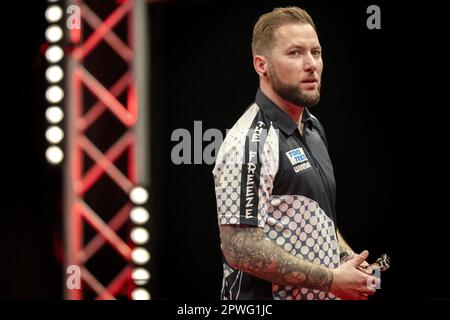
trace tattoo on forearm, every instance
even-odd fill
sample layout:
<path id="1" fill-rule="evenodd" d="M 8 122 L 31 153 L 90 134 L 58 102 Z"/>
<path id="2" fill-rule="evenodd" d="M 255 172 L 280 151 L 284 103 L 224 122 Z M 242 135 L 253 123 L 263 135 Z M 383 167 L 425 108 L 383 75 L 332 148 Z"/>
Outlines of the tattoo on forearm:
<path id="1" fill-rule="evenodd" d="M 340 253 L 340 262 L 341 264 L 349 260 L 353 257 L 354 253 L 349 247 L 345 246 L 339 245 Z"/>
<path id="2" fill-rule="evenodd" d="M 302 259 L 292 255 L 271 241 L 264 238 L 264 232 L 261 228 L 251 227 L 227 226 L 221 226 L 222 249 L 227 262 L 234 268 L 240 269 L 252 275 L 277 284 L 286 285 L 299 286 L 326 291 L 330 290 L 333 277 L 332 271 L 324 267 Z"/>

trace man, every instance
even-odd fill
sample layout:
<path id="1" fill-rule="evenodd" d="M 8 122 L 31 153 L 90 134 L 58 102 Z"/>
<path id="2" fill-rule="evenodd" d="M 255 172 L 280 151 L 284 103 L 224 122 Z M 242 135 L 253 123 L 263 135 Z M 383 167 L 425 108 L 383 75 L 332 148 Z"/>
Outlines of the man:
<path id="1" fill-rule="evenodd" d="M 222 299 L 366 299 L 376 291 L 372 285 L 376 280 L 365 269 L 368 251 L 355 255 L 337 231 L 335 208 L 335 183 L 332 165 L 328 154 L 324 131 L 320 123 L 307 109 L 317 105 L 320 97 L 321 77 L 323 67 L 321 48 L 313 21 L 306 11 L 296 7 L 276 9 L 260 17 L 254 28 L 252 41 L 253 63 L 260 80 L 260 86 L 254 102 L 229 132 L 220 149 L 213 172 L 215 184 L 224 268 Z"/>

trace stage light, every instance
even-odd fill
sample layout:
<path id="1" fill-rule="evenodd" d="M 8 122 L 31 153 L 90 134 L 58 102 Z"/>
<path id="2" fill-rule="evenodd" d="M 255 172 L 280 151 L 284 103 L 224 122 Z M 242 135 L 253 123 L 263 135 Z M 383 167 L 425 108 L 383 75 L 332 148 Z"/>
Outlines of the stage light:
<path id="1" fill-rule="evenodd" d="M 63 77 L 63 71 L 61 67 L 57 65 L 53 65 L 53 66 L 48 67 L 45 74 L 48 81 L 48 82 L 53 83 L 59 82 Z"/>
<path id="2" fill-rule="evenodd" d="M 56 45 L 51 45 L 53 46 L 48 47 L 45 53 L 46 58 L 48 62 L 52 63 L 56 63 L 60 61 L 63 58 L 64 54 L 62 48 Z"/>
<path id="3" fill-rule="evenodd" d="M 46 153 L 46 158 L 49 163 L 54 164 L 60 164 L 64 157 L 64 155 L 61 149 L 57 146 L 51 146 L 47 148 Z"/>
<path id="4" fill-rule="evenodd" d="M 50 126 L 46 131 L 45 135 L 47 139 L 50 143 L 56 144 L 62 141 L 64 134 L 62 130 L 57 126 Z"/>
<path id="5" fill-rule="evenodd" d="M 51 85 L 46 91 L 46 96 L 47 100 L 51 103 L 57 103 L 61 101 L 64 96 L 64 92 L 63 91 L 60 87 L 56 85 Z"/>
<path id="6" fill-rule="evenodd" d="M 140 244 L 141 245 L 146 243 L 149 239 L 149 234 L 147 230 L 141 227 L 134 227 L 130 233 L 131 240 L 136 244 Z"/>
<path id="7" fill-rule="evenodd" d="M 56 5 L 52 5 L 48 7 L 45 12 L 45 16 L 48 22 L 56 22 L 61 19 L 62 15 L 63 17 L 63 12 L 60 6 Z"/>
<path id="8" fill-rule="evenodd" d="M 132 300 L 150 300 L 150 295 L 148 291 L 142 288 L 136 288 L 132 291 L 131 298 L 132 296 Z"/>
<path id="9" fill-rule="evenodd" d="M 45 34 L 47 41 L 52 43 L 61 40 L 62 36 L 63 36 L 63 32 L 60 26 L 56 25 L 51 25 L 46 29 Z"/>
<path id="10" fill-rule="evenodd" d="M 64 116 L 64 114 L 61 108 L 57 106 L 52 106 L 48 108 L 47 109 L 45 115 L 48 122 L 53 124 L 60 123 Z"/>
<path id="11" fill-rule="evenodd" d="M 141 187 L 137 186 L 133 188 L 130 193 L 130 198 L 133 203 L 140 205 L 145 203 L 148 199 L 148 191 Z"/>
<path id="12" fill-rule="evenodd" d="M 146 223 L 149 219 L 149 213 L 145 208 L 141 207 L 136 207 L 132 209 L 130 213 L 130 218 L 134 224 L 142 224 Z"/>
<path id="13" fill-rule="evenodd" d="M 150 278 L 150 274 L 147 269 L 141 268 L 137 268 L 133 270 L 131 276 L 136 285 L 142 285 L 140 286 L 147 284 Z"/>
<path id="14" fill-rule="evenodd" d="M 141 265 L 146 263 L 150 260 L 150 256 L 149 252 L 145 249 L 143 248 L 137 247 L 132 251 L 131 255 L 132 261 L 136 264 Z"/>

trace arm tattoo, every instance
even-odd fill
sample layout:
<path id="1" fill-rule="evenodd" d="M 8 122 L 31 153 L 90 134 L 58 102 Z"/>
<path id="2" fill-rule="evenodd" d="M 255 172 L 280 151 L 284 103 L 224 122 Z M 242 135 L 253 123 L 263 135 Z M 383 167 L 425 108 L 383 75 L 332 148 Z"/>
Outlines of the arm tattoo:
<path id="1" fill-rule="evenodd" d="M 231 267 L 239 269 L 254 276 L 276 284 L 285 285 L 298 286 L 326 291 L 330 290 L 333 277 L 333 273 L 327 268 L 302 259 L 289 253 L 271 241 L 264 238 L 264 233 L 263 229 L 256 227 L 238 226 L 224 225 L 220 227 L 220 232 L 222 243 L 222 251 L 227 262 Z"/>
<path id="2" fill-rule="evenodd" d="M 339 230 L 340 229 L 337 229 L 337 233 L 339 245 L 340 253 L 340 262 L 341 264 L 351 259 L 355 254 L 348 244 L 346 242 L 342 236 Z"/>
<path id="3" fill-rule="evenodd" d="M 347 246 L 339 245 L 340 253 L 340 262 L 341 264 L 349 260 L 353 257 L 355 253 L 348 247 Z"/>

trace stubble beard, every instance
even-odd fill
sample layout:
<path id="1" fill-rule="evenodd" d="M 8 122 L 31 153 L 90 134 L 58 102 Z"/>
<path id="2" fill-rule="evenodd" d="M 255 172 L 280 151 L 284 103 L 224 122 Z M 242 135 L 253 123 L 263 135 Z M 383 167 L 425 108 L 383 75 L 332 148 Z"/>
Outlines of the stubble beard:
<path id="1" fill-rule="evenodd" d="M 268 72 L 269 80 L 274 91 L 282 98 L 287 101 L 288 101 L 297 106 L 306 107 L 310 108 L 316 106 L 320 99 L 320 92 L 321 84 L 319 80 L 317 87 L 314 94 L 308 94 L 302 91 L 299 85 L 290 85 L 285 83 L 280 80 L 276 72 L 272 66 L 269 66 Z"/>

